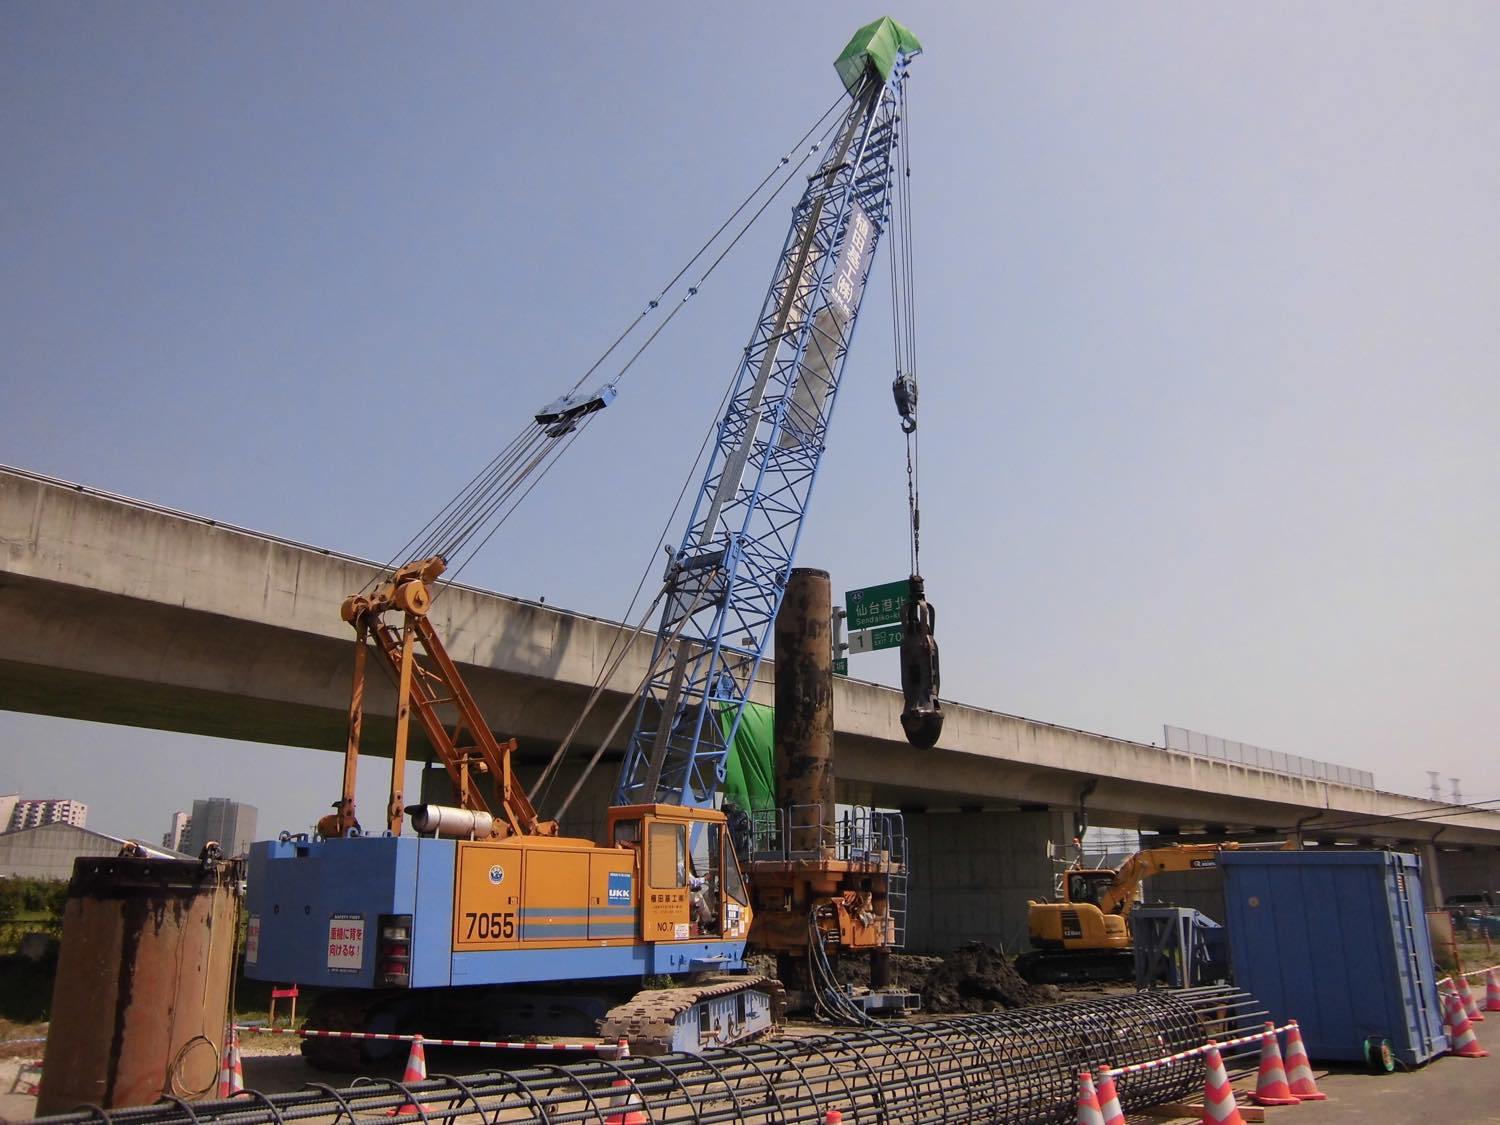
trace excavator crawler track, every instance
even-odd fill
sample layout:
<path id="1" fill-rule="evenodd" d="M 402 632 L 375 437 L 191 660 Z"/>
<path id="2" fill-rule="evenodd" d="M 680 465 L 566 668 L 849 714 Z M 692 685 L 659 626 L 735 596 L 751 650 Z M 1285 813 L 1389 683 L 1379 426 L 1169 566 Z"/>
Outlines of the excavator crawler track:
<path id="1" fill-rule="evenodd" d="M 739 1033 L 733 1028 L 726 1029 L 716 1037 L 714 1046 L 753 1039 L 781 1023 L 785 1016 L 786 996 L 781 982 L 769 976 L 710 976 L 697 983 L 673 988 L 645 990 L 609 1011 L 600 1024 L 600 1035 L 607 1039 L 627 1039 L 632 1053 L 640 1055 L 660 1055 L 683 1049 L 678 1036 L 681 1017 L 706 1002 L 744 992 L 759 992 L 769 1000 L 770 1025 Z"/>

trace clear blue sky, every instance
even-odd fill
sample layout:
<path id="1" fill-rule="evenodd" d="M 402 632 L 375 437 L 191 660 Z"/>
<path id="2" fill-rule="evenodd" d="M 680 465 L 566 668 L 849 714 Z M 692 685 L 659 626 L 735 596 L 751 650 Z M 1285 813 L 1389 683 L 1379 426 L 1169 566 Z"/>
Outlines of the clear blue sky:
<path id="1" fill-rule="evenodd" d="M 1500 10 L 1490 4 L 916 4 L 891 11 L 925 41 L 910 85 L 925 506 L 924 563 L 938 615 L 948 698 L 1152 742 L 1167 722 L 1372 770 L 1383 787 L 1424 793 L 1428 767 L 1461 778 L 1468 798 L 1498 797 L 1500 525 L 1500 207 Z M 347 552 L 386 558 L 541 404 L 566 387 L 839 91 L 830 62 L 856 26 L 882 12 L 841 4 L 704 5 L 47 4 L 0 9 L 1 461 Z M 566 464 L 464 579 L 604 616 L 622 613 L 757 311 L 788 212 L 780 206 L 670 329 Z M 262 806 L 262 829 L 305 825 L 338 785 L 335 757 L 0 713 L 0 789 L 88 800 L 93 827 L 145 836 L 195 797 L 226 793 Z M 831 569 L 837 590 L 900 577 L 905 568 L 903 451 L 887 389 L 892 371 L 887 294 L 870 292 L 799 562 Z M 894 678 L 885 654 L 856 658 L 855 674 Z"/>

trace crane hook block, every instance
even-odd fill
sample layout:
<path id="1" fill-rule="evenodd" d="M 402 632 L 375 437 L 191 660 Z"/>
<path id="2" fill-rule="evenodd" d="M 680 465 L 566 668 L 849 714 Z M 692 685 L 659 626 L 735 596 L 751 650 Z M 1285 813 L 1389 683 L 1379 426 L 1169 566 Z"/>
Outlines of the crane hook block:
<path id="1" fill-rule="evenodd" d="M 944 719 L 938 697 L 940 686 L 938 646 L 934 635 L 936 610 L 925 599 L 924 581 L 918 574 L 909 578 L 910 597 L 903 610 L 903 636 L 900 647 L 901 678 L 904 701 L 901 723 L 909 744 L 924 749 L 933 747 L 940 737 Z"/>
<path id="2" fill-rule="evenodd" d="M 909 434 L 915 431 L 917 426 L 916 415 L 918 390 L 915 378 L 909 374 L 898 374 L 893 382 L 892 391 L 898 411 L 901 416 L 901 427 L 904 432 Z"/>
<path id="3" fill-rule="evenodd" d="M 611 383 L 600 387 L 590 394 L 569 393 L 550 403 L 535 414 L 535 420 L 544 430 L 548 437 L 560 437 L 574 430 L 582 419 L 607 407 L 617 395 L 616 387 Z"/>

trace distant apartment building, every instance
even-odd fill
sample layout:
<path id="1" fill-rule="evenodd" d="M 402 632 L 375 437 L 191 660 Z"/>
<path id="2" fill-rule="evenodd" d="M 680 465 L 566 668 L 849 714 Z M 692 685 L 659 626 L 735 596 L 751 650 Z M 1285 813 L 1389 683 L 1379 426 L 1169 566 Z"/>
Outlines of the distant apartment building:
<path id="1" fill-rule="evenodd" d="M 31 799 L 16 798 L 7 823 L 6 831 L 17 831 L 52 824 L 65 824 L 80 828 L 86 827 L 88 806 L 76 800 L 61 798 Z"/>
<path id="2" fill-rule="evenodd" d="M 180 852 L 185 852 L 192 821 L 192 816 L 186 812 L 178 811 L 173 814 L 170 828 L 162 837 L 162 846 L 167 849 Z"/>
<path id="3" fill-rule="evenodd" d="M 226 858 L 247 854 L 256 832 L 257 808 L 225 798 L 194 799 L 193 807 L 183 839 L 183 845 L 177 850 L 196 856 L 208 842 L 217 840 Z"/>

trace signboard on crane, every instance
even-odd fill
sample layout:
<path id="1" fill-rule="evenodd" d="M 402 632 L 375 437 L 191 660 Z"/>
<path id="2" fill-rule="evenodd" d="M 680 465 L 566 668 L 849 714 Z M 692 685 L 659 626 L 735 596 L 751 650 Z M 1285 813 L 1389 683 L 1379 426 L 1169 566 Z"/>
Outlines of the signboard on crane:
<path id="1" fill-rule="evenodd" d="M 873 255 L 876 241 L 874 224 L 858 202 L 853 201 L 847 222 L 843 241 L 830 285 L 828 301 L 844 324 L 848 324 L 854 317 Z"/>

